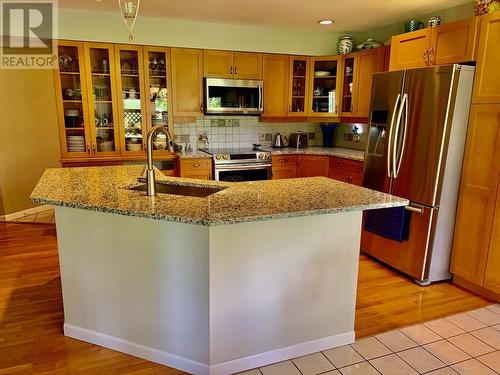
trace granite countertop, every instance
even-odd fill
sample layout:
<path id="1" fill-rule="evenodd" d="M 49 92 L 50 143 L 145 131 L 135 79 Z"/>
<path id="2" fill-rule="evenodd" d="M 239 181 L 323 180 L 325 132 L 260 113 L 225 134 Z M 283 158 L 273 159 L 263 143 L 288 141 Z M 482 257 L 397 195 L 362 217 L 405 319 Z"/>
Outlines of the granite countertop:
<path id="1" fill-rule="evenodd" d="M 310 155 L 317 155 L 334 156 L 342 158 L 349 159 L 357 161 L 364 161 L 364 151 L 351 149 L 334 147 L 335 148 L 315 147 L 309 147 L 307 148 L 300 148 L 298 149 L 294 148 L 272 149 L 268 150 L 274 155 L 291 155 L 295 154 Z"/>
<path id="2" fill-rule="evenodd" d="M 206 158 L 210 159 L 213 157 L 209 154 L 198 150 L 192 150 L 194 151 L 187 152 L 183 151 L 174 153 L 176 156 L 182 159 L 193 159 Z"/>
<path id="3" fill-rule="evenodd" d="M 127 187 L 140 185 L 137 178 L 144 173 L 144 166 L 111 166 L 105 167 L 54 168 L 46 170 L 32 193 L 31 198 L 33 202 L 105 212 L 123 215 L 145 217 L 176 222 L 200 224 L 208 226 L 243 222 L 267 220 L 275 218 L 303 216 L 401 206 L 407 205 L 408 201 L 404 199 L 323 177 L 236 183 L 198 180 L 169 177 L 157 173 L 159 183 L 225 189 L 204 198 L 166 194 L 159 194 L 155 197 L 149 197 L 140 191 L 128 190 Z"/>

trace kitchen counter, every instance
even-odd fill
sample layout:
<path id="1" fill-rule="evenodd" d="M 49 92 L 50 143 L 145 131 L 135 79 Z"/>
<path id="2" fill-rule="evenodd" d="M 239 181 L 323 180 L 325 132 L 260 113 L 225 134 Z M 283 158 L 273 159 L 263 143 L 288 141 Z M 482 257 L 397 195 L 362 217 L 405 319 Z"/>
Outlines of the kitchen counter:
<path id="1" fill-rule="evenodd" d="M 359 161 L 364 161 L 364 151 L 351 149 L 334 147 L 335 148 L 317 147 L 309 147 L 307 148 L 281 148 L 283 149 L 275 148 L 270 148 L 269 151 L 274 155 L 291 155 L 295 154 L 302 155 L 317 155 L 332 156 Z"/>
<path id="2" fill-rule="evenodd" d="M 233 183 L 173 178 L 157 174 L 159 183 L 224 189 L 204 198 L 159 193 L 156 197 L 149 197 L 143 192 L 126 189 L 139 184 L 138 177 L 145 172 L 142 166 L 47 169 L 32 194 L 32 201 L 55 205 L 55 210 L 64 312 L 64 335 L 200 375 L 227 375 L 355 342 L 354 328 L 360 240 L 363 210 L 406 205 L 406 200 L 323 177 L 299 179 Z"/>
<path id="3" fill-rule="evenodd" d="M 145 168 L 141 166 L 112 166 L 108 167 L 64 168 L 47 169 L 41 178 L 31 196 L 33 202 L 132 216 L 138 216 L 177 222 L 199 224 L 211 226 L 216 225 L 265 220 L 276 218 L 303 216 L 401 206 L 406 205 L 409 201 L 382 193 L 323 177 L 263 181 L 243 183 L 235 183 L 197 180 L 163 176 L 160 172 L 156 173 L 159 182 L 165 184 L 178 184 L 188 186 L 223 187 L 226 188 L 206 198 L 161 194 L 153 198 L 146 196 L 144 192 L 129 190 L 125 188 L 139 185 L 137 180 Z"/>
<path id="4" fill-rule="evenodd" d="M 180 151 L 182 152 L 176 152 L 175 154 L 178 158 L 183 159 L 199 159 L 204 158 L 211 159 L 212 157 L 211 155 L 201 151 L 198 150 L 194 150 L 190 152 Z"/>

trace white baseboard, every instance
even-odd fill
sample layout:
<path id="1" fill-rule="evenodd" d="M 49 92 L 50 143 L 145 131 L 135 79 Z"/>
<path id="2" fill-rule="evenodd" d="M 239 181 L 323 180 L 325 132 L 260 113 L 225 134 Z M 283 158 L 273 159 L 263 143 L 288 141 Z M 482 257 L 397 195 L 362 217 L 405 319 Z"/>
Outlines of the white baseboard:
<path id="1" fill-rule="evenodd" d="M 0 222 L 3 221 L 12 221 L 22 217 L 31 215 L 50 209 L 51 205 L 40 205 L 42 206 L 38 206 L 21 211 L 5 215 L 0 215 Z"/>
<path id="2" fill-rule="evenodd" d="M 232 374 L 243 371 L 298 357 L 341 346 L 353 343 L 355 339 L 355 333 L 353 331 L 347 333 L 339 334 L 290 346 L 234 360 L 213 365 L 211 367 L 210 375 L 223 375 Z"/>
<path id="3" fill-rule="evenodd" d="M 355 336 L 354 331 L 346 333 L 335 335 L 290 346 L 230 361 L 217 364 L 211 366 L 166 352 L 139 344 L 69 324 L 64 324 L 64 334 L 69 337 L 88 342 L 174 368 L 197 375 L 225 375 L 232 374 L 250 369 L 255 368 L 336 347 L 349 344 L 354 342 Z"/>
<path id="4" fill-rule="evenodd" d="M 88 342 L 111 349 L 144 359 L 194 374 L 205 375 L 210 375 L 210 369 L 208 365 L 175 355 L 156 349 L 108 335 L 69 324 L 64 324 L 64 335 L 73 338 Z"/>

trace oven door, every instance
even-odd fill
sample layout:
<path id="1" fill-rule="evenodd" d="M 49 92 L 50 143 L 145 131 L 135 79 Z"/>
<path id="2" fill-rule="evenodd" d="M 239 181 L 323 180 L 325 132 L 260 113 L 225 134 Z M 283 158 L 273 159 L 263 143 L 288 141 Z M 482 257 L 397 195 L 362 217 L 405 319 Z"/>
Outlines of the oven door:
<path id="1" fill-rule="evenodd" d="M 271 164 L 233 164 L 229 165 L 216 166 L 214 169 L 216 182 L 217 181 L 242 182 L 247 181 L 251 181 L 266 180 L 270 179 L 271 173 Z"/>

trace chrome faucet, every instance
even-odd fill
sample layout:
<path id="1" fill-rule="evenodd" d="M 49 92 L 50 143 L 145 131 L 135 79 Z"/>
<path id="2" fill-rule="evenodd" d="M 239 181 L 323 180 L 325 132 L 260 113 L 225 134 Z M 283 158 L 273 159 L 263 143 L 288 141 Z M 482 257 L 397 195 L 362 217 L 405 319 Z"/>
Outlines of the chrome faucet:
<path id="1" fill-rule="evenodd" d="M 173 143 L 167 128 L 163 125 L 156 125 L 151 128 L 148 134 L 147 139 L 147 163 L 146 178 L 147 192 L 147 196 L 156 196 L 155 173 L 153 167 L 153 139 L 156 133 L 161 130 L 165 133 L 167 140 L 167 147 L 168 151 L 173 152 Z"/>

